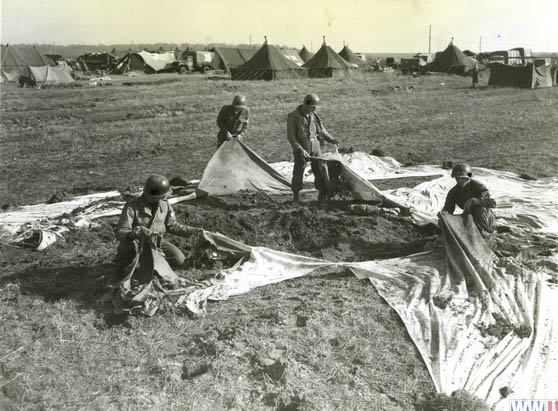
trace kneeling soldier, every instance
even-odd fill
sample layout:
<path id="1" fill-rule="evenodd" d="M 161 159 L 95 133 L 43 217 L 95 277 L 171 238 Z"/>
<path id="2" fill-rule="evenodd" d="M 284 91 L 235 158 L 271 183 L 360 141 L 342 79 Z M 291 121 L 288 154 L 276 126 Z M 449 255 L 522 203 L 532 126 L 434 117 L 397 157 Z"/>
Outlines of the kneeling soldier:
<path id="1" fill-rule="evenodd" d="M 120 242 L 117 249 L 116 264 L 122 269 L 132 262 L 135 256 L 142 232 L 148 236 L 158 235 L 160 239 L 160 247 L 170 265 L 177 267 L 184 263 L 185 257 L 181 250 L 169 242 L 162 239 L 162 234 L 166 232 L 181 236 L 186 236 L 203 230 L 178 223 L 173 210 L 166 199 L 170 193 L 170 184 L 164 176 L 158 175 L 152 175 L 146 180 L 142 195 L 128 202 L 124 207 L 116 229 L 116 237 Z"/>

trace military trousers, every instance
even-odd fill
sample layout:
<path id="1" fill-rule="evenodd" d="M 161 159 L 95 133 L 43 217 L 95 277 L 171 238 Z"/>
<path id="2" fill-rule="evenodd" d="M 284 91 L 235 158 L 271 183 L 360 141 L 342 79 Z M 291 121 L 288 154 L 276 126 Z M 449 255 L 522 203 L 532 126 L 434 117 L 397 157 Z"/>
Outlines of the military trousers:
<path id="1" fill-rule="evenodd" d="M 321 195 L 329 196 L 329 175 L 326 161 L 310 160 L 311 164 L 311 168 L 314 175 L 314 185 Z M 302 189 L 303 185 L 303 176 L 305 167 L 308 161 L 304 156 L 302 152 L 298 150 L 294 150 L 293 154 L 294 158 L 294 166 L 292 180 L 292 190 L 296 193 Z M 313 144 L 312 147 L 308 153 L 310 156 L 321 157 L 322 155 L 319 144 Z"/>
<path id="2" fill-rule="evenodd" d="M 496 217 L 492 209 L 485 207 L 473 207 L 472 212 L 473 219 L 475 223 L 480 230 L 481 234 L 488 233 L 492 233 L 495 228 Z"/>
<path id="3" fill-rule="evenodd" d="M 122 268 L 130 264 L 135 258 L 137 248 L 134 241 L 120 242 L 117 248 L 117 254 L 115 258 L 115 263 Z M 182 251 L 177 247 L 171 243 L 165 240 L 161 240 L 160 246 L 165 255 L 166 259 L 171 266 L 176 267 L 180 266 L 185 262 L 185 257 Z"/>

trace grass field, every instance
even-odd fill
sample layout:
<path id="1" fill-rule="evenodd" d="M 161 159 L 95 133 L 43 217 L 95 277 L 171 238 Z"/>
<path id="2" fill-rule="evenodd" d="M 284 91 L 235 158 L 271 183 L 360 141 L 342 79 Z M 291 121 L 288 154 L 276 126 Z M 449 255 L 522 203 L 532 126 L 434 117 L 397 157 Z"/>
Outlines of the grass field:
<path id="1" fill-rule="evenodd" d="M 371 285 L 344 272 L 302 278 L 265 287 L 224 302 L 209 305 L 206 316 L 194 319 L 180 313 L 166 313 L 150 318 L 114 316 L 102 284 L 114 271 L 111 261 L 115 251 L 114 219 L 106 219 L 90 230 L 74 231 L 42 253 L 0 244 L 0 409 L 27 410 L 352 410 L 389 410 L 438 409 L 428 401 L 434 388 L 423 363 L 395 312 L 381 299 Z M 291 154 L 286 137 L 286 116 L 310 90 L 319 94 L 324 104 L 320 110 L 327 129 L 347 147 L 368 152 L 379 148 L 403 163 L 441 163 L 448 160 L 465 160 L 474 165 L 526 173 L 536 177 L 557 175 L 558 89 L 536 90 L 469 88 L 470 78 L 437 75 L 415 78 L 394 73 L 372 73 L 350 80 L 308 80 L 268 83 L 207 80 L 200 76 L 185 77 L 157 76 L 148 78 L 160 84 L 124 86 L 121 78 L 112 85 L 33 90 L 2 84 L 0 182 L 0 204 L 25 204 L 43 202 L 58 190 L 74 194 L 112 189 L 138 188 L 148 174 L 155 172 L 188 179 L 199 178 L 216 145 L 216 112 L 238 92 L 247 95 L 252 118 L 245 142 L 268 161 L 290 160 Z M 320 207 L 312 202 L 296 206 L 288 202 L 233 205 L 225 202 L 200 201 L 175 207 L 181 221 L 216 230 L 251 244 L 335 259 L 384 258 L 416 251 L 437 231 L 410 226 L 388 216 L 350 217 L 342 206 Z M 452 398 L 437 398 L 449 409 L 484 409 L 463 392 Z M 186 270 L 180 274 L 200 278 L 213 270 L 209 267 Z M 187 251 L 190 240 L 172 238 Z"/>

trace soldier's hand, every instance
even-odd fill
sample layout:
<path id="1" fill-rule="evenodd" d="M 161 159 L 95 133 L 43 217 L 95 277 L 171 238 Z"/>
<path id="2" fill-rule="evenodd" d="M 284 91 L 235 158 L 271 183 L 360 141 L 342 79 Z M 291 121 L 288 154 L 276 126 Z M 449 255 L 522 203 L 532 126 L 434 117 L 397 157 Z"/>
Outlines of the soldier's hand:
<path id="1" fill-rule="evenodd" d="M 242 141 L 242 134 L 238 134 L 236 137 L 237 140 Z"/>
<path id="2" fill-rule="evenodd" d="M 305 150 L 301 148 L 301 150 L 300 148 L 302 154 L 305 159 L 309 157 L 309 153 Z"/>
<path id="3" fill-rule="evenodd" d="M 233 138 L 232 134 L 228 131 L 227 132 L 226 130 L 225 137 L 228 141 L 231 141 Z"/>
<path id="4" fill-rule="evenodd" d="M 338 140 L 334 138 L 330 141 L 331 144 L 338 145 L 340 144 L 339 140 Z"/>
<path id="5" fill-rule="evenodd" d="M 129 232 L 127 236 L 130 241 L 132 241 L 140 238 L 141 232 L 142 232 L 141 227 L 135 227 Z"/>

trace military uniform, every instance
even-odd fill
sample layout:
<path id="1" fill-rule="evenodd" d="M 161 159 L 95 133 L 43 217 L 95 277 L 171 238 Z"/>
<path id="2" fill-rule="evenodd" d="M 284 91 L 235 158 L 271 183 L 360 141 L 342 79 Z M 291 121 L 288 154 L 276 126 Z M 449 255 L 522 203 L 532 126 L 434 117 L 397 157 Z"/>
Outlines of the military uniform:
<path id="1" fill-rule="evenodd" d="M 134 258 L 138 241 L 133 239 L 132 232 L 136 227 L 144 227 L 150 230 L 155 234 L 162 234 L 166 232 L 182 236 L 190 234 L 198 230 L 194 228 L 186 225 L 179 224 L 170 204 L 165 200 L 161 200 L 154 205 L 149 204 L 143 195 L 128 202 L 124 207 L 119 220 L 116 231 L 116 237 L 120 242 L 117 251 L 116 261 L 117 265 L 123 267 L 131 263 Z M 185 257 L 181 250 L 166 240 L 161 240 L 160 246 L 169 262 L 173 265 L 180 265 L 184 263 Z"/>
<path id="2" fill-rule="evenodd" d="M 226 105 L 221 108 L 217 118 L 217 124 L 219 128 L 217 146 L 219 147 L 226 139 L 226 134 L 227 130 L 233 137 L 237 137 L 240 134 L 244 134 L 247 128 L 249 121 L 249 111 L 247 107 L 236 107 L 232 105 Z"/>
<path id="3" fill-rule="evenodd" d="M 307 114 L 303 113 L 302 104 L 288 115 L 287 130 L 287 137 L 293 149 L 294 163 L 292 182 L 292 189 L 294 193 L 298 193 L 302 189 L 303 183 L 303 173 L 307 161 L 301 149 L 303 149 L 311 156 L 322 157 L 321 142 L 324 139 L 329 142 L 335 141 L 327 131 L 323 125 L 318 115 L 314 111 Z M 318 161 L 311 161 L 312 170 L 315 178 L 314 182 L 315 188 L 319 191 L 320 195 L 329 195 L 329 178 L 327 166 L 324 162 Z"/>
<path id="4" fill-rule="evenodd" d="M 475 199 L 477 203 L 472 206 L 471 211 L 474 221 L 481 233 L 493 233 L 496 217 L 491 209 L 496 207 L 496 201 L 490 197 L 488 189 L 481 183 L 472 179 L 463 188 L 456 184 L 448 193 L 443 210 L 451 214 L 455 211 L 456 205 L 463 209 L 466 202 L 471 199 Z"/>

